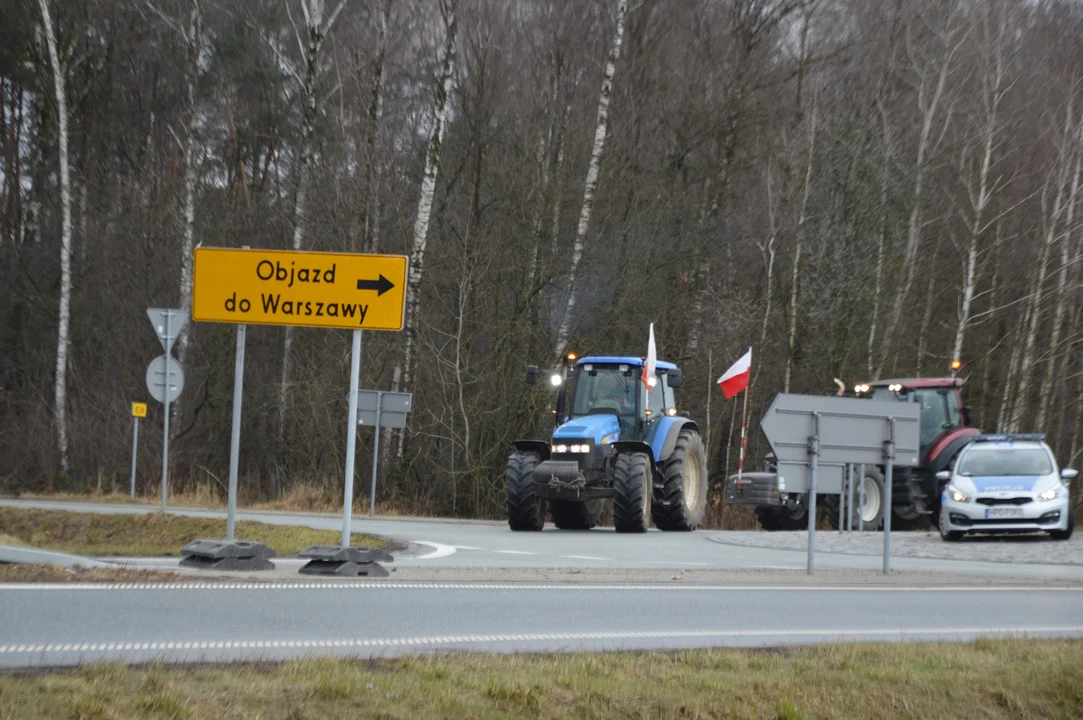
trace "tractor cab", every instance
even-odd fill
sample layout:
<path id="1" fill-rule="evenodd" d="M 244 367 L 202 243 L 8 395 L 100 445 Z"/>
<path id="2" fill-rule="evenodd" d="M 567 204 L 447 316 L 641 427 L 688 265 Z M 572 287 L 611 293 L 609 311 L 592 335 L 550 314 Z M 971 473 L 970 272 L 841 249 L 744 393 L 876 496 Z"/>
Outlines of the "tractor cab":
<path id="1" fill-rule="evenodd" d="M 592 357 L 580 359 L 565 381 L 566 407 L 565 423 L 573 422 L 579 426 L 597 425 L 595 433 L 603 443 L 618 440 L 645 440 L 660 419 L 676 413 L 672 378 L 679 378 L 679 371 L 674 364 L 659 361 L 656 366 L 657 379 L 651 378 L 652 386 L 648 388 L 642 381 L 642 362 L 640 358 L 618 357 Z M 558 427 L 554 435 L 555 440 L 566 434 L 565 427 Z"/>
<path id="2" fill-rule="evenodd" d="M 962 429 L 971 427 L 968 407 L 962 404 L 961 390 L 965 383 L 962 378 L 949 377 L 945 378 L 921 378 L 885 380 L 859 385 L 854 389 L 857 396 L 875 400 L 917 403 L 921 407 L 920 422 L 920 455 L 924 463 L 931 462 L 945 446 L 945 440 L 959 436 Z M 972 432 L 961 432 L 969 436 Z"/>

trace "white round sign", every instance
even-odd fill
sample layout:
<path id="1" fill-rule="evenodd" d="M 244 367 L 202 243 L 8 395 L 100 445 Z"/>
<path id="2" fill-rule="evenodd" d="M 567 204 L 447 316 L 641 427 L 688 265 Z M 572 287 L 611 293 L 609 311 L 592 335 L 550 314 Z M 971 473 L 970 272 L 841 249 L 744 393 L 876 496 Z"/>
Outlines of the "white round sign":
<path id="1" fill-rule="evenodd" d="M 182 366 L 176 359 L 168 358 L 168 370 L 169 374 L 168 383 L 166 377 L 167 355 L 161 355 L 152 360 L 146 371 L 146 387 L 151 396 L 160 403 L 173 402 L 179 397 L 184 387 L 184 375 Z"/>

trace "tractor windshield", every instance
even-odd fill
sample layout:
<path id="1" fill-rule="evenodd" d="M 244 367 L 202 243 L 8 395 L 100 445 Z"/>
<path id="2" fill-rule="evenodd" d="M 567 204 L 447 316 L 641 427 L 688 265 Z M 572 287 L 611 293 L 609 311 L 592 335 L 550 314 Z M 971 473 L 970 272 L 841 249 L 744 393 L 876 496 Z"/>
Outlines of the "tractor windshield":
<path id="1" fill-rule="evenodd" d="M 874 400 L 911 402 L 919 405 L 921 409 L 920 420 L 920 452 L 923 458 L 945 429 L 960 426 L 961 422 L 958 398 L 954 391 L 932 388 L 922 388 L 909 390 L 900 395 L 895 391 L 880 386 L 872 390 L 870 398 Z"/>
<path id="2" fill-rule="evenodd" d="M 642 387 L 639 382 L 639 368 L 628 366 L 622 371 L 619 366 L 596 366 L 584 365 L 577 371 L 570 414 L 572 417 L 600 413 L 612 413 L 620 418 L 623 432 L 628 432 L 634 425 L 637 414 L 637 391 Z"/>

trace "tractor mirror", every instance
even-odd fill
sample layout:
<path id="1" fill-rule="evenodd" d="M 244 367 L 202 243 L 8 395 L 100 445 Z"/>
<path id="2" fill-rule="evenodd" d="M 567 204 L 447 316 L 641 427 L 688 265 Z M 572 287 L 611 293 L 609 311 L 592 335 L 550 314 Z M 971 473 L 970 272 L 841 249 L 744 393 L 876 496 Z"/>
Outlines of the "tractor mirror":
<path id="1" fill-rule="evenodd" d="M 942 470 L 936 473 L 936 478 L 941 481 L 950 481 L 951 477 L 951 472 L 947 470 Z"/>
<path id="2" fill-rule="evenodd" d="M 973 427 L 972 418 L 972 410 L 971 406 L 967 405 L 962 405 L 961 412 L 964 425 L 968 427 Z"/>
<path id="3" fill-rule="evenodd" d="M 537 381 L 538 373 L 539 375 L 538 367 L 535 365 L 531 365 L 527 367 L 526 378 L 526 385 L 535 385 Z"/>
<path id="4" fill-rule="evenodd" d="M 681 370 L 678 368 L 674 368 L 667 371 L 668 386 L 675 389 L 679 387 L 681 382 Z"/>

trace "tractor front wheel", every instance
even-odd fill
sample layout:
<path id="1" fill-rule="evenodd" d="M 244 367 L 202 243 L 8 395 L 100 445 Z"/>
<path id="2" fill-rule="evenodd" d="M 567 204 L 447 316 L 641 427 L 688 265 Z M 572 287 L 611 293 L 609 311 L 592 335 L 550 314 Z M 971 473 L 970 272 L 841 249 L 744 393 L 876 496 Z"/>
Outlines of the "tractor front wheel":
<path id="1" fill-rule="evenodd" d="M 662 502 L 653 504 L 652 513 L 655 526 L 662 531 L 694 531 L 704 515 L 706 505 L 707 477 L 705 448 L 697 430 L 686 429 L 680 432 L 673 452 L 664 464 L 663 477 Z"/>
<path id="2" fill-rule="evenodd" d="M 617 533 L 643 533 L 647 531 L 651 519 L 652 491 L 653 483 L 650 459 L 645 453 L 622 453 L 616 457 L 614 477 L 614 496 L 613 505 L 614 527 Z"/>
<path id="3" fill-rule="evenodd" d="M 537 496 L 533 476 L 535 467 L 540 463 L 540 456 L 532 452 L 515 452 L 509 458 L 506 465 L 506 497 L 509 527 L 514 531 L 539 531 L 543 529 L 546 512 L 546 501 Z"/>

